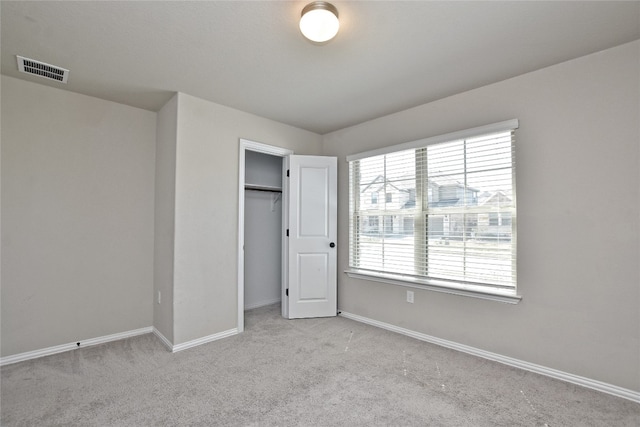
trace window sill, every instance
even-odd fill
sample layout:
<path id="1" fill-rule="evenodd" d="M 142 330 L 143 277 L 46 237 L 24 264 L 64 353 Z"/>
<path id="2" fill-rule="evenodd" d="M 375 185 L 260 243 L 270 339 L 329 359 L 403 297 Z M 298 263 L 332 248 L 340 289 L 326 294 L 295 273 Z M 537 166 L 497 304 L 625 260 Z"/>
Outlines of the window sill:
<path id="1" fill-rule="evenodd" d="M 353 278 L 373 281 L 400 286 L 422 289 L 451 294 L 477 298 L 505 303 L 516 304 L 521 301 L 522 296 L 516 294 L 515 291 L 496 288 L 486 288 L 481 286 L 459 283 L 455 283 L 440 281 L 429 279 L 418 279 L 413 277 L 382 273 L 376 273 L 363 270 L 349 269 L 344 271 L 349 277 Z"/>

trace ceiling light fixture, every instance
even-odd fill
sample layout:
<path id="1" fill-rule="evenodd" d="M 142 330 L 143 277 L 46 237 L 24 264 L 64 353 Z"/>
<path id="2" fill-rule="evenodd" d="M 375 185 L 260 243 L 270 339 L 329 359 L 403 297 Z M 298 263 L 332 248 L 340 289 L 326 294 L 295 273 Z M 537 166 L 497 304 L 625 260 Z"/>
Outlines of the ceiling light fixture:
<path id="1" fill-rule="evenodd" d="M 335 6 L 325 1 L 315 1 L 306 5 L 302 10 L 300 22 L 299 26 L 302 33 L 305 37 L 314 42 L 319 43 L 325 42 L 331 40 L 337 33 L 339 29 L 338 11 Z"/>

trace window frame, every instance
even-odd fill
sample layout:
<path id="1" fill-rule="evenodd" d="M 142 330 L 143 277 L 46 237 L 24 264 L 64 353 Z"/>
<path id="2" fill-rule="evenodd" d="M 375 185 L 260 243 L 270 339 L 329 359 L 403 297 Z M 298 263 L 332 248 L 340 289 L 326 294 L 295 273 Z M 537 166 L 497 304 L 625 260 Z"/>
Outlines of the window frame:
<path id="1" fill-rule="evenodd" d="M 394 273 L 380 272 L 349 266 L 344 272 L 351 278 L 362 279 L 395 285 L 441 292 L 515 304 L 523 298 L 518 294 L 517 282 L 513 287 L 504 287 L 499 285 L 470 283 L 462 281 L 441 279 Z M 501 122 L 492 124 L 391 146 L 347 156 L 348 162 L 389 154 L 411 149 L 417 150 L 415 155 L 425 155 L 427 146 L 461 139 L 467 139 L 488 134 L 510 131 L 514 131 L 520 127 L 517 119 Z M 352 248 L 351 244 L 358 236 L 358 226 L 354 223 L 355 219 L 350 218 L 349 223 L 350 242 L 349 247 L 350 252 Z M 358 191 L 358 182 L 349 176 L 350 193 L 350 204 L 359 202 L 351 200 L 354 191 Z M 513 216 L 513 247 L 512 251 L 513 255 L 517 249 L 516 235 L 516 222 L 517 216 Z M 515 207 L 515 162 L 512 168 L 513 202 Z M 415 224 L 416 230 L 424 230 L 424 224 Z M 349 215 L 355 215 L 350 205 Z M 515 274 L 516 270 L 515 263 L 512 268 Z M 358 207 L 354 206 L 355 212 L 359 212 Z M 424 234 L 417 232 L 416 236 Z M 423 184 L 416 183 L 416 187 Z M 348 261 L 351 262 L 351 253 Z"/>

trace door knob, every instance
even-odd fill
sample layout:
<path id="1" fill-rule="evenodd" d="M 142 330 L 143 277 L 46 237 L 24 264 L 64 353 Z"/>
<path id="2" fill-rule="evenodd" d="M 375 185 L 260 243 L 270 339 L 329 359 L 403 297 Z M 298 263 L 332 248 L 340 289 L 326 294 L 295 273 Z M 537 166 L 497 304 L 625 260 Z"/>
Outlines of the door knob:
<path id="1" fill-rule="evenodd" d="M 335 247 L 335 243 L 333 242 L 332 242 L 328 245 L 332 248 Z"/>

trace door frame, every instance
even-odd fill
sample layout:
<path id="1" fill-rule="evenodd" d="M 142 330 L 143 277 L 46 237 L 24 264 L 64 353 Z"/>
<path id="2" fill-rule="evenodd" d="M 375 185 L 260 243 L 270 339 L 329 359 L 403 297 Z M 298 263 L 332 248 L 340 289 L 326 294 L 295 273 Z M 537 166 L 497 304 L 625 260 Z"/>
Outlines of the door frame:
<path id="1" fill-rule="evenodd" d="M 252 151 L 282 157 L 282 169 L 283 179 L 286 175 L 286 161 L 288 155 L 295 154 L 292 150 L 240 138 L 239 143 L 239 161 L 238 214 L 238 243 L 237 245 L 238 255 L 237 278 L 238 276 L 237 291 L 238 311 L 237 328 L 239 333 L 244 331 L 244 268 L 245 262 L 244 258 L 245 218 L 245 157 L 246 151 Z M 288 215 L 288 211 L 283 207 L 288 206 L 288 183 L 284 178 L 283 181 L 282 196 L 281 200 L 283 204 L 282 223 L 282 281 L 286 280 L 287 256 L 288 250 L 285 232 Z M 280 287 L 284 290 L 284 285 Z"/>

